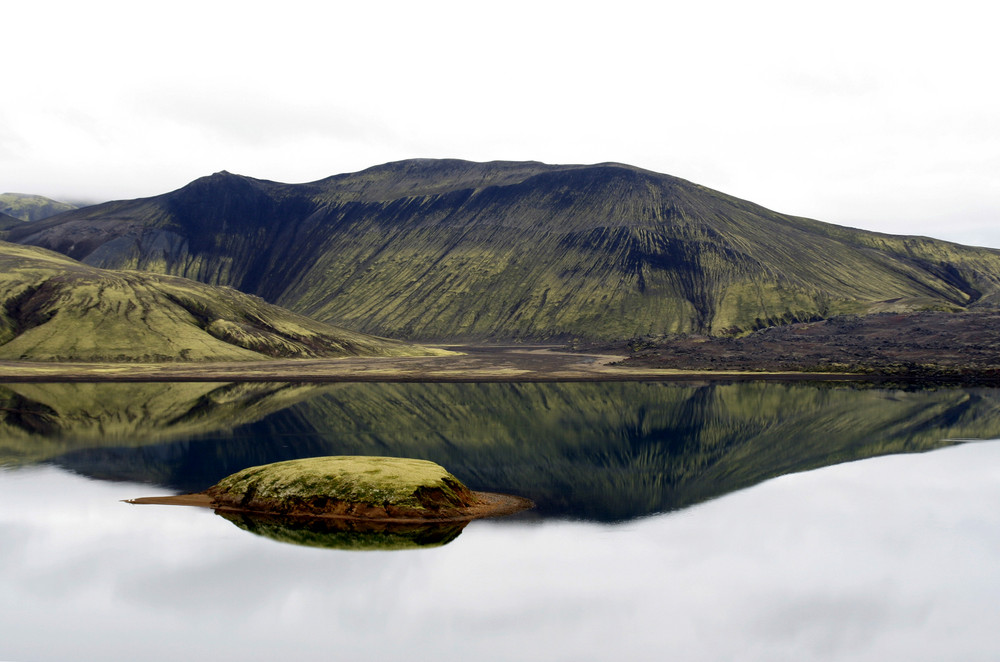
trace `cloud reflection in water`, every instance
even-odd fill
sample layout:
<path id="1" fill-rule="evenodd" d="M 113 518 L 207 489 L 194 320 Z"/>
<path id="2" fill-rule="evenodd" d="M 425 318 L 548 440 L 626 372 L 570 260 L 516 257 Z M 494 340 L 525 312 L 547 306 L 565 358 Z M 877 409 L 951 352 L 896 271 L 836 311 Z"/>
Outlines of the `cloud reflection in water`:
<path id="1" fill-rule="evenodd" d="M 614 525 L 564 521 L 471 523 L 462 536 L 444 547 L 398 553 L 354 553 L 280 544 L 242 532 L 200 509 L 130 506 L 116 501 L 136 494 L 137 485 L 97 483 L 47 467 L 0 472 L 0 608 L 4 614 L 0 657 L 7 659 L 176 659 L 180 656 L 262 659 L 284 656 L 414 660 L 458 656 L 483 660 L 727 659 L 861 660 L 990 659 L 998 652 L 994 634 L 1000 591 L 1000 471 L 1000 444 L 983 442 L 919 455 L 885 457 L 787 476 L 678 512 Z"/>

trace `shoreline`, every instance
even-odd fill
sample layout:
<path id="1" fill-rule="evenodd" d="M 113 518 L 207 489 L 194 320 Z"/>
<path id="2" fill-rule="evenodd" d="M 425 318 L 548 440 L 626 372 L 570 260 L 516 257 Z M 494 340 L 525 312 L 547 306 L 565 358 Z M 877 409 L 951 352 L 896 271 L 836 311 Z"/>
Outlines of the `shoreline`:
<path id="1" fill-rule="evenodd" d="M 297 365 L 254 364 L 235 366 L 216 364 L 187 365 L 183 364 L 138 364 L 109 367 L 105 364 L 51 363 L 47 364 L 0 362 L 0 383 L 132 383 L 155 382 L 290 382 L 313 383 L 380 382 L 466 383 L 682 381 L 717 380 L 752 381 L 882 381 L 884 376 L 858 373 L 787 371 L 775 372 L 744 370 L 681 370 L 646 368 L 577 369 L 560 367 L 550 371 L 527 368 L 490 367 L 486 366 L 472 368 L 435 366 L 430 371 L 423 367 L 392 366 L 377 364 L 364 367 L 331 365 L 322 360 L 315 362 L 306 360 Z"/>
<path id="2" fill-rule="evenodd" d="M 448 356 L 424 357 L 349 357 L 333 359 L 278 359 L 267 361 L 229 362 L 112 363 L 0 361 L 0 383 L 90 382 L 274 382 L 330 383 L 345 382 L 466 382 L 681 381 L 717 380 L 834 381 L 874 381 L 882 378 L 871 374 L 792 371 L 771 372 L 744 370 L 684 370 L 610 365 L 624 359 L 626 355 L 568 352 L 538 347 L 452 347 L 463 354 Z"/>
<path id="3" fill-rule="evenodd" d="M 488 383 L 607 382 L 803 381 L 940 386 L 1000 386 L 1000 376 L 994 371 L 956 371 L 952 366 L 922 366 L 920 371 L 901 371 L 896 367 L 873 365 L 864 372 L 824 371 L 806 367 L 801 370 L 742 368 L 738 369 L 668 368 L 620 363 L 629 356 L 622 354 L 575 352 L 552 346 L 447 346 L 462 353 L 446 356 L 412 357 L 349 357 L 330 359 L 280 359 L 240 362 L 194 362 L 124 363 L 0 361 L 0 383 L 132 383 L 177 382 L 247 383 L 260 382 L 327 383 Z"/>

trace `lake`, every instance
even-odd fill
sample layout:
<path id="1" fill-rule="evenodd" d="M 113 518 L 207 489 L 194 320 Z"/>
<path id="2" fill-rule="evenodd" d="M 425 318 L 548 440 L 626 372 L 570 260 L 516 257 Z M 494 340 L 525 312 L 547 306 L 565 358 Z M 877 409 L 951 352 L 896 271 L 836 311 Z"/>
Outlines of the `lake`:
<path id="1" fill-rule="evenodd" d="M 995 627 L 1000 614 L 1000 444 L 984 440 L 1000 438 L 1000 389 L 908 390 L 826 384 L 637 382 L 528 384 L 6 384 L 0 393 L 0 660 L 350 659 L 632 660 L 994 660 L 1000 653 Z M 205 509 L 122 504 L 122 499 L 203 489 L 225 475 L 253 464 L 325 454 L 398 455 L 436 460 L 475 489 L 515 493 L 535 499 L 536 509 L 509 518 L 471 522 L 465 529 L 386 542 L 371 538 L 229 521 Z"/>

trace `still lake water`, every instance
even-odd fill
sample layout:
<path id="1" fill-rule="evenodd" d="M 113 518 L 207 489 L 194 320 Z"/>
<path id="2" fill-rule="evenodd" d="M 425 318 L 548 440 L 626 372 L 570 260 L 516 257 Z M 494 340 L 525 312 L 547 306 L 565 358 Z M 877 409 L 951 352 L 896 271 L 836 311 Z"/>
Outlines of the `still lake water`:
<path id="1" fill-rule="evenodd" d="M 3 385 L 0 397 L 0 660 L 354 659 L 637 660 L 996 660 L 1000 652 L 1000 443 L 959 443 L 955 440 L 1000 438 L 1000 390 L 899 390 L 807 384 L 618 384 L 293 384 Z M 120 499 L 202 489 L 231 472 L 252 464 L 323 454 L 398 455 L 436 460 L 475 488 L 529 495 L 539 507 L 514 518 L 478 521 L 421 549 L 366 551 L 288 544 L 297 532 L 249 531 L 206 510 L 120 503 Z M 356 545 L 340 535 L 310 536 L 311 542 Z"/>

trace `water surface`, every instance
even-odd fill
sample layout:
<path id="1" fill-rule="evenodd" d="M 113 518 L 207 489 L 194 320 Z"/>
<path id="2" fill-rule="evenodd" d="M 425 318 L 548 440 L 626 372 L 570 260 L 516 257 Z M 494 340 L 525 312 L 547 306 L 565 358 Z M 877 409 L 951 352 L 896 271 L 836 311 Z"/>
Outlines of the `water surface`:
<path id="1" fill-rule="evenodd" d="M 456 384 L 260 385 L 200 385 L 113 388 L 85 385 L 5 386 L 0 458 L 0 660 L 235 658 L 565 660 L 642 659 L 880 660 L 997 659 L 994 625 L 1000 618 L 1000 443 L 953 444 L 956 438 L 1000 438 L 999 394 L 989 389 L 913 391 L 777 384 Z M 203 487 L 248 464 L 326 453 L 398 454 L 437 460 L 476 488 L 527 494 L 540 503 L 529 516 L 473 523 L 441 545 L 400 551 L 362 552 L 275 542 L 201 509 L 123 504 L 120 499 Z"/>

